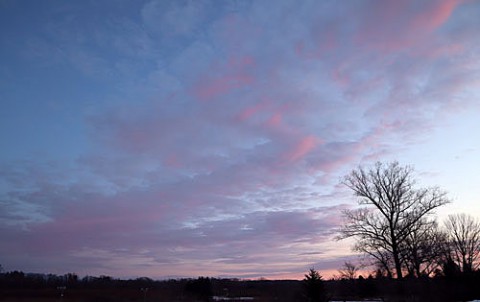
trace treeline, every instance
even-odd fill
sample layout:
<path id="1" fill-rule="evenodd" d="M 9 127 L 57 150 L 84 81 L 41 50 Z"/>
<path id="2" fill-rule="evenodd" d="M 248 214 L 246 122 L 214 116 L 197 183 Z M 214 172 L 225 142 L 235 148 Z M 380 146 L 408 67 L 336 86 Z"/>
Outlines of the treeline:
<path id="1" fill-rule="evenodd" d="M 80 278 L 76 273 L 70 273 L 62 275 L 50 274 L 26 273 L 19 271 L 11 271 L 0 274 L 0 288 L 5 289 L 20 289 L 24 288 L 35 289 L 64 287 L 71 288 L 105 288 L 140 287 L 151 287 L 159 284 L 160 281 L 156 281 L 145 277 L 134 279 L 125 280 L 103 275 L 95 277 L 93 276 L 87 276 Z"/>
<path id="2" fill-rule="evenodd" d="M 105 302 L 114 301 L 118 302 L 149 301 L 212 301 L 214 296 L 227 298 L 231 301 L 240 300 L 246 298 L 253 298 L 257 301 L 306 301 L 304 287 L 302 281 L 294 280 L 281 280 L 277 281 L 265 280 L 248 280 L 228 279 L 204 277 L 162 280 L 153 280 L 149 278 L 123 279 L 118 279 L 108 276 L 88 276 L 81 278 L 73 273 L 63 275 L 26 273 L 18 271 L 13 271 L 0 274 L 0 301 L 22 299 L 26 301 L 43 301 L 61 299 L 65 301 L 101 301 Z"/>
<path id="3" fill-rule="evenodd" d="M 400 280 L 393 278 L 371 275 L 365 277 L 324 280 L 313 268 L 302 280 L 245 280 L 202 277 L 187 279 L 155 280 L 148 278 L 141 278 L 126 280 L 103 276 L 96 277 L 88 276 L 80 278 L 75 274 L 58 275 L 50 274 L 29 274 L 17 271 L 0 274 L 0 300 L 51 301 L 61 299 L 65 301 L 115 301 L 119 302 L 150 301 L 213 301 L 215 297 L 224 297 L 232 301 L 250 298 L 255 301 L 314 302 L 361 300 L 374 298 L 389 302 L 404 301 L 469 301 L 480 298 L 480 271 L 476 270 L 468 273 L 461 273 L 455 276 L 409 277 Z"/>
<path id="4" fill-rule="evenodd" d="M 439 302 L 464 301 L 480 300 L 480 271 L 476 270 L 468 273 L 461 273 L 455 276 L 448 277 L 444 276 L 422 277 L 407 277 L 399 280 L 394 278 L 370 276 L 366 278 L 361 276 L 354 279 L 342 279 L 326 282 L 329 294 L 337 300 L 355 300 L 371 298 L 380 298 L 384 301 L 435 301 Z"/>

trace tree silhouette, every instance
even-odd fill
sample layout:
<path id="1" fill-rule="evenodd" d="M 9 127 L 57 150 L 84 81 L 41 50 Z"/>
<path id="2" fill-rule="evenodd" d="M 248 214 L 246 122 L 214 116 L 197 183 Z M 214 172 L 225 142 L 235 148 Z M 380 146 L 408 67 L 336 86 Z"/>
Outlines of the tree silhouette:
<path id="1" fill-rule="evenodd" d="M 455 214 L 453 215 L 449 215 L 445 223 L 446 228 L 448 233 L 451 252 L 451 258 L 464 273 L 468 273 L 473 271 L 477 268 L 480 255 L 480 223 L 471 216 L 464 214 Z"/>
<path id="2" fill-rule="evenodd" d="M 209 301 L 210 298 L 213 294 L 212 284 L 210 278 L 206 277 L 199 277 L 198 279 L 192 280 L 186 283 L 185 287 L 185 291 L 193 295 L 198 299 L 202 301 Z"/>
<path id="3" fill-rule="evenodd" d="M 328 301 L 324 286 L 324 282 L 322 279 L 322 277 L 315 269 L 311 268 L 307 274 L 305 274 L 304 283 L 305 288 L 306 296 L 309 302 L 323 302 Z"/>
<path id="4" fill-rule="evenodd" d="M 445 233 L 441 232 L 438 227 L 438 223 L 434 220 L 429 221 L 425 220 L 421 220 L 420 227 L 414 229 L 405 239 L 401 247 L 403 261 L 410 276 L 418 277 L 423 276 L 429 276 L 440 268 L 445 258 L 444 246 L 446 241 L 446 237 Z"/>
<path id="5" fill-rule="evenodd" d="M 339 269 L 340 278 L 344 279 L 348 279 L 351 280 L 356 278 L 357 272 L 358 272 L 360 268 L 356 265 L 351 262 L 347 261 L 343 264 L 343 265 L 341 269 Z"/>
<path id="6" fill-rule="evenodd" d="M 403 275 L 402 268 L 402 246 L 410 235 L 422 227 L 428 217 L 437 208 L 449 202 L 445 193 L 436 187 L 415 189 L 415 181 L 413 177 L 413 168 L 407 166 L 403 167 L 397 162 L 385 164 L 378 162 L 369 171 L 361 167 L 354 170 L 344 178 L 342 183 L 352 190 L 355 196 L 357 196 L 359 205 L 366 205 L 367 207 L 343 211 L 347 222 L 341 230 L 338 239 L 353 237 L 357 238 L 356 250 L 364 252 L 374 257 L 379 261 L 392 260 L 397 278 L 401 279 Z"/>

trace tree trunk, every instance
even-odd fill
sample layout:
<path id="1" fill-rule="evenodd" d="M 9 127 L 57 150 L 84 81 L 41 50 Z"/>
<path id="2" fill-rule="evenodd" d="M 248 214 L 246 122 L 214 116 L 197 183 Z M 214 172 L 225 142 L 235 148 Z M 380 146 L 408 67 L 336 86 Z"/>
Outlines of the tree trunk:
<path id="1" fill-rule="evenodd" d="M 395 243 L 392 248 L 395 265 L 396 272 L 397 276 L 397 279 L 402 279 L 403 277 L 401 265 L 401 263 L 397 246 Z"/>

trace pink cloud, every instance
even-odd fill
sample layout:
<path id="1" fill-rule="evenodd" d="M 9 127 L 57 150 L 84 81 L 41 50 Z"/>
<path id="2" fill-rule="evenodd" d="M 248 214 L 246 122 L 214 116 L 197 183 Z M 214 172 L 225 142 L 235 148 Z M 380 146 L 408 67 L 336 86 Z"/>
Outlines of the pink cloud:
<path id="1" fill-rule="evenodd" d="M 268 118 L 267 125 L 272 128 L 277 128 L 281 125 L 282 121 L 282 114 L 277 112 L 278 113 L 274 113 L 269 119 Z"/>
<path id="2" fill-rule="evenodd" d="M 258 103 L 247 107 L 242 111 L 238 114 L 238 119 L 241 121 L 245 121 L 249 119 L 256 114 L 261 112 L 265 110 L 268 106 L 269 105 L 269 101 L 262 101 Z"/>
<path id="3" fill-rule="evenodd" d="M 286 157 L 287 157 L 289 161 L 297 161 L 304 157 L 309 153 L 317 146 L 321 143 L 321 140 L 316 137 L 317 136 L 310 135 L 301 139 L 293 149 L 288 153 Z"/>
<path id="4" fill-rule="evenodd" d="M 64 199 L 63 204 L 56 204 L 56 208 L 60 208 L 51 221 L 43 223 L 29 225 L 31 238 L 26 242 L 25 247 L 30 251 L 34 251 L 39 254 L 52 253 L 67 253 L 87 246 L 96 247 L 108 247 L 117 248 L 130 245 L 137 240 L 130 236 L 137 233 L 138 239 L 149 237 L 147 230 L 160 222 L 165 221 L 169 208 L 157 194 L 128 193 L 111 198 L 103 197 L 99 195 L 86 195 L 84 199 L 76 201 Z M 132 203 L 133 199 L 137 200 Z"/>
<path id="5" fill-rule="evenodd" d="M 430 35 L 442 26 L 448 21 L 455 10 L 463 2 L 458 0 L 446 0 L 442 1 L 426 1 L 422 2 L 412 1 L 384 1 L 376 3 L 374 11 L 368 12 L 363 16 L 364 20 L 357 33 L 355 40 L 359 45 L 368 49 L 374 49 L 388 54 L 396 51 L 409 50 L 416 48 L 427 40 L 427 35 Z"/>
<path id="6" fill-rule="evenodd" d="M 252 76 L 246 75 L 232 75 L 228 76 L 225 76 L 213 79 L 201 80 L 196 84 L 195 92 L 195 96 L 204 101 L 209 100 L 228 93 L 236 89 L 250 85 L 253 83 L 254 79 Z"/>
<path id="7" fill-rule="evenodd" d="M 243 56 L 239 56 L 241 57 L 233 56 L 228 59 L 228 68 L 231 69 L 241 69 L 241 70 L 255 65 L 255 61 L 254 57 L 247 55 Z"/>
<path id="8" fill-rule="evenodd" d="M 226 63 L 213 62 L 206 74 L 200 75 L 198 81 L 194 84 L 193 91 L 194 95 L 199 99 L 203 101 L 209 100 L 228 93 L 237 89 L 251 85 L 254 83 L 255 79 L 251 71 L 255 66 L 255 61 L 253 57 L 249 56 L 233 56 L 228 58 Z M 212 74 L 218 74 L 218 76 L 212 76 Z"/>
<path id="9" fill-rule="evenodd" d="M 426 57 L 432 60 L 437 59 L 441 59 L 441 58 L 457 56 L 463 54 L 466 50 L 464 45 L 459 43 L 455 44 L 442 45 L 437 47 L 436 46 L 433 50 L 431 47 L 426 47 L 423 49 L 419 49 L 418 51 L 418 55 L 424 57 Z"/>
<path id="10" fill-rule="evenodd" d="M 442 1 L 434 1 L 432 7 L 427 7 L 422 13 L 417 15 L 412 22 L 410 30 L 420 30 L 433 31 L 440 27 L 445 23 L 446 23 L 458 5 L 459 6 L 462 2 L 458 0 L 444 0 Z"/>

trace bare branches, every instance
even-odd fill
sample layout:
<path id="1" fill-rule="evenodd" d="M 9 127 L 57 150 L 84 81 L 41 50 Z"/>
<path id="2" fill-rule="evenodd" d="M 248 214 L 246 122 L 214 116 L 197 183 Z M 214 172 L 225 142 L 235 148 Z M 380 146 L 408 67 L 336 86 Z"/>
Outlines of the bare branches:
<path id="1" fill-rule="evenodd" d="M 443 249 L 445 242 L 445 238 L 444 233 L 440 232 L 436 221 L 422 219 L 419 224 L 418 227 L 412 230 L 402 244 L 402 258 L 408 272 L 411 276 L 427 276 L 433 273 L 442 263 L 444 254 Z"/>
<path id="2" fill-rule="evenodd" d="M 360 267 L 352 263 L 353 262 L 346 261 L 342 267 L 339 271 L 340 277 L 342 279 L 346 279 L 351 280 L 355 279 L 357 274 L 360 269 Z"/>
<path id="3" fill-rule="evenodd" d="M 356 247 L 374 255 L 382 255 L 389 252 L 394 263 L 397 277 L 402 279 L 402 266 L 405 261 L 402 257 L 405 241 L 424 227 L 426 219 L 437 208 L 449 202 L 445 193 L 438 188 L 415 188 L 415 181 L 413 175 L 413 168 L 409 166 L 400 166 L 398 162 L 394 162 L 386 164 L 378 162 L 369 170 L 360 167 L 353 171 L 343 179 L 342 183 L 351 189 L 358 198 L 358 204 L 366 207 L 343 212 L 347 222 L 340 232 L 338 239 L 354 237 L 358 240 Z"/>
<path id="4" fill-rule="evenodd" d="M 446 228 L 449 233 L 449 240 L 451 244 L 451 252 L 452 260 L 461 268 L 463 272 L 470 272 L 474 270 L 479 266 L 480 256 L 480 222 L 469 215 L 463 214 L 456 214 L 454 215 L 450 215 L 445 223 Z"/>

